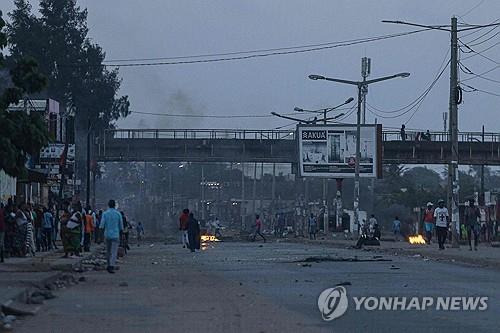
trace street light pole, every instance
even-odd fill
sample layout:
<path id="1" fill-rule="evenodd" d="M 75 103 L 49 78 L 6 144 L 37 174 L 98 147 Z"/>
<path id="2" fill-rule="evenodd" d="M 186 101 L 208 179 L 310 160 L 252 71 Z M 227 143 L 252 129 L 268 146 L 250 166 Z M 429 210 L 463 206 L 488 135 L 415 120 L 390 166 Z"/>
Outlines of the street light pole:
<path id="1" fill-rule="evenodd" d="M 362 94 L 362 91 L 370 84 L 387 80 L 400 77 L 405 78 L 410 76 L 410 73 L 405 72 L 393 75 L 377 78 L 371 80 L 355 81 L 340 79 L 326 77 L 319 75 L 309 75 L 309 79 L 314 80 L 323 80 L 347 84 L 354 85 L 358 87 L 358 103 L 357 112 L 356 135 L 355 169 L 354 190 L 354 219 L 355 231 L 359 225 L 359 199 L 360 177 L 360 145 L 361 123 Z"/>

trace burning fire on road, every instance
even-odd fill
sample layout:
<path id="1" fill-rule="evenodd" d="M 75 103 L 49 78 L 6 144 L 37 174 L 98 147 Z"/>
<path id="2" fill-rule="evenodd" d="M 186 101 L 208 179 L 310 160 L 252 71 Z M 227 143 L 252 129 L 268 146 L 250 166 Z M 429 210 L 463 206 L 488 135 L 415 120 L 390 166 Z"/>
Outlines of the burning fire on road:
<path id="1" fill-rule="evenodd" d="M 201 235 L 201 242 L 216 242 L 221 241 L 213 235 Z"/>
<path id="2" fill-rule="evenodd" d="M 409 243 L 412 244 L 426 244 L 426 242 L 423 236 L 419 234 L 420 235 L 409 236 Z"/>

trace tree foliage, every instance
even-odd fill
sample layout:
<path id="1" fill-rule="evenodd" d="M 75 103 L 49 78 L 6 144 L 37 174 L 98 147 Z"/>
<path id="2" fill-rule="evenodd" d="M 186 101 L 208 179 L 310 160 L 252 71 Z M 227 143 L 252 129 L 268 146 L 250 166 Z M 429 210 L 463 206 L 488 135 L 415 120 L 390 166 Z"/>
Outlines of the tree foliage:
<path id="1" fill-rule="evenodd" d="M 65 106 L 75 111 L 77 122 L 86 125 L 89 118 L 97 128 L 108 128 L 117 118 L 127 116 L 129 112 L 128 96 L 117 96 L 121 82 L 116 69 L 110 71 L 102 64 L 106 54 L 99 45 L 92 42 L 88 36 L 87 17 L 87 10 L 80 8 L 75 0 L 40 0 L 40 18 L 33 14 L 31 5 L 25 0 L 15 0 L 15 9 L 9 14 L 10 20 L 8 27 L 10 50 L 13 56 L 30 56 L 40 60 L 40 69 L 49 79 L 47 94 L 52 98 L 57 100 Z"/>
<path id="2" fill-rule="evenodd" d="M 17 103 L 27 95 L 41 91 L 47 82 L 46 78 L 40 73 L 37 63 L 34 59 L 26 57 L 11 57 L 5 59 L 3 51 L 7 45 L 7 37 L 4 30 L 5 24 L 0 10 L 0 73 L 4 79 L 0 88 L 0 169 L 12 176 L 22 176 L 25 172 L 25 165 L 28 155 L 38 153 L 42 147 L 46 145 L 49 139 L 47 129 L 43 120 L 39 115 L 20 112 L 7 112 L 8 106 L 13 103 Z"/>

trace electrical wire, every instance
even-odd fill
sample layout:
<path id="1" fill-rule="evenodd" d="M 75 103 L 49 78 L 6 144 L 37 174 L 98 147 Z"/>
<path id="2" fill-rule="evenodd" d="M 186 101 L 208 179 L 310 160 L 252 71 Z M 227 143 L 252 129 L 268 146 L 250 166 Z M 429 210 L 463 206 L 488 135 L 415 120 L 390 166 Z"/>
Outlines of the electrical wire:
<path id="1" fill-rule="evenodd" d="M 476 51 L 470 47 L 470 46 L 463 42 L 459 40 L 460 43 L 462 43 L 462 45 L 474 53 L 474 54 L 464 57 L 463 60 L 466 60 L 474 57 L 479 55 L 488 60 L 494 63 L 499 64 L 500 64 L 500 62 L 490 58 L 484 55 L 483 53 L 495 47 L 500 44 L 500 41 L 480 51 Z"/>
<path id="2" fill-rule="evenodd" d="M 357 109 L 357 105 L 354 105 L 354 106 L 346 108 L 343 109 L 347 109 L 351 110 L 349 111 L 344 115 L 337 120 L 334 120 L 335 123 L 342 124 L 348 124 L 342 121 L 346 119 Z M 291 123 L 273 128 L 274 129 L 284 129 L 292 127 L 297 125 L 297 122 L 292 122 L 294 123 Z M 310 117 L 303 120 L 310 121 L 312 120 L 316 117 Z M 321 119 L 318 119 L 318 121 L 321 121 Z"/>
<path id="3" fill-rule="evenodd" d="M 499 68 L 500 68 L 500 64 L 486 71 L 479 74 L 475 74 L 471 77 L 464 79 L 460 81 L 461 83 L 467 81 L 471 80 L 477 77 L 481 77 Z"/>
<path id="4" fill-rule="evenodd" d="M 370 112 L 376 116 L 380 117 L 384 119 L 391 119 L 398 118 L 407 114 L 413 110 L 415 110 L 413 112 L 405 123 L 405 125 L 409 122 L 420 109 L 420 108 L 424 101 L 427 96 L 442 76 L 448 66 L 450 62 L 449 60 L 447 63 L 440 71 L 437 75 L 434 80 L 431 84 L 426 90 L 423 95 L 418 102 L 409 109 L 406 111 L 400 114 L 392 116 L 387 116 L 378 114 L 369 108 L 368 107 L 369 112 Z"/>
<path id="5" fill-rule="evenodd" d="M 500 80 L 497 80 L 486 77 L 480 74 L 477 74 L 474 72 L 469 68 L 462 63 L 460 61 L 458 64 L 461 71 L 466 74 L 469 75 L 473 75 L 472 79 L 473 78 L 480 78 L 485 80 L 488 81 L 496 83 L 500 83 Z M 459 80 L 459 82 L 463 82 L 469 80 L 467 79 L 463 80 Z"/>
<path id="6" fill-rule="evenodd" d="M 139 111 L 131 110 L 130 112 L 134 114 L 140 114 L 158 116 L 169 117 L 173 117 L 196 118 L 218 118 L 222 119 L 235 118 L 270 118 L 274 115 L 264 115 L 260 114 L 246 115 L 207 115 L 199 114 L 201 115 L 183 114 L 177 114 L 159 113 Z M 298 115 L 303 113 L 297 112 L 293 113 L 286 113 L 282 115 Z"/>
<path id="7" fill-rule="evenodd" d="M 496 93 L 495 93 L 481 89 L 476 88 L 467 84 L 462 84 L 472 90 L 468 91 L 466 89 L 466 92 L 479 92 L 494 96 L 499 97 L 500 97 L 500 94 Z"/>
<path id="8" fill-rule="evenodd" d="M 203 63 L 220 62 L 226 61 L 245 60 L 254 58 L 302 53 L 324 50 L 361 44 L 399 37 L 410 35 L 430 30 L 428 27 L 424 29 L 414 30 L 412 31 L 379 36 L 362 39 L 351 40 L 340 42 L 324 43 L 315 45 L 324 45 L 305 48 L 303 47 L 297 47 L 270 49 L 268 50 L 277 50 L 277 51 L 258 53 L 260 51 L 244 51 L 238 52 L 220 53 L 212 55 L 196 55 L 177 57 L 172 57 L 160 58 L 165 60 L 186 59 L 194 59 L 192 60 L 168 61 L 153 62 L 121 63 L 108 63 L 100 64 L 97 66 L 114 67 L 135 67 L 148 66 L 173 65 Z M 195 59 L 202 57 L 212 57 L 223 54 L 230 55 L 244 54 L 239 56 L 232 56 L 210 59 Z M 132 61 L 139 61 L 141 60 L 129 59 L 117 59 L 121 62 Z"/>
<path id="9" fill-rule="evenodd" d="M 429 88 L 428 86 L 415 100 L 412 101 L 408 104 L 400 108 L 393 110 L 381 110 L 381 109 L 367 103 L 367 104 L 371 109 L 381 113 L 385 113 L 389 114 L 398 113 L 405 110 L 409 108 L 411 109 L 417 104 L 418 104 L 421 99 L 427 92 Z M 443 66 L 447 67 L 450 62 L 450 60 L 448 60 L 448 62 L 445 66 L 446 59 L 447 59 L 450 52 L 449 48 L 443 58 L 438 70 L 438 74 L 435 75 L 438 76 L 440 71 L 442 71 Z M 404 112 L 406 113 L 402 113 L 402 116 L 403 115 L 409 112 Z M 433 82 L 431 82 L 431 85 L 433 85 Z"/>
<path id="10" fill-rule="evenodd" d="M 482 28 L 475 30 L 466 34 L 460 37 L 464 38 L 478 33 L 487 27 L 488 26 L 483 26 Z M 498 22 L 500 21 L 500 17 L 499 19 L 497 19 L 491 22 L 490 24 L 493 24 Z M 492 25 L 488 25 L 490 26 Z"/>
<path id="11" fill-rule="evenodd" d="M 478 3 L 464 13 L 465 14 L 463 14 L 459 16 L 464 17 L 466 16 L 483 4 L 485 0 L 480 0 Z"/>

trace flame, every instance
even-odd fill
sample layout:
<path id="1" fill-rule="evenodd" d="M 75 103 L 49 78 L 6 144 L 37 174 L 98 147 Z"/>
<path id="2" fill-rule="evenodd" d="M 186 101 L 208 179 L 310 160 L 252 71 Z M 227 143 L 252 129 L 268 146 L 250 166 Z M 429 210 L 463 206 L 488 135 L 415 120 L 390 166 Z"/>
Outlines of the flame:
<path id="1" fill-rule="evenodd" d="M 220 240 L 215 237 L 217 236 L 209 235 L 201 235 L 201 242 L 217 242 Z"/>
<path id="2" fill-rule="evenodd" d="M 409 240 L 410 244 L 426 244 L 426 242 L 423 236 L 419 234 L 420 235 L 410 236 L 409 235 Z"/>

